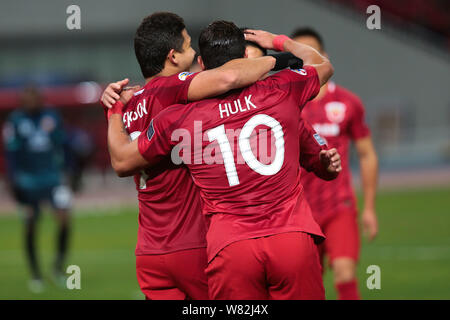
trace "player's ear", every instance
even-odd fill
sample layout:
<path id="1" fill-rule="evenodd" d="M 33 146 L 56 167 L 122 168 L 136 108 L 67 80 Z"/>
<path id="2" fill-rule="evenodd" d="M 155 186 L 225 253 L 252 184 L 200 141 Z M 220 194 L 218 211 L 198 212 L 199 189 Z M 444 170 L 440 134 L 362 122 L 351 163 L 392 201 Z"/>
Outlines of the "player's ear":
<path id="1" fill-rule="evenodd" d="M 202 70 L 202 71 L 206 69 L 202 59 L 201 56 L 198 56 L 197 61 L 200 66 Z"/>
<path id="2" fill-rule="evenodd" d="M 174 65 L 178 65 L 177 53 L 175 49 L 171 49 L 168 54 L 167 56 L 167 60 L 172 64 Z"/>

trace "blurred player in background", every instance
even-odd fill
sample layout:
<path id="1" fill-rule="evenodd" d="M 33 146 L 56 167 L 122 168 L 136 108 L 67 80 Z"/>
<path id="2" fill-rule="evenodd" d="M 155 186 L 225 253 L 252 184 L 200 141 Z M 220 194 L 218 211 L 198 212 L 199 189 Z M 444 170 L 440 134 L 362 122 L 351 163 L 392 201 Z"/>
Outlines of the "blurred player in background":
<path id="1" fill-rule="evenodd" d="M 202 204 L 199 192 L 185 166 L 176 166 L 168 160 L 149 170 L 144 170 L 135 175 L 135 179 L 139 202 L 139 220 L 138 239 L 136 249 L 136 266 L 138 282 L 147 299 L 208 299 L 207 279 L 204 271 L 206 267 L 206 228 L 201 215 Z M 196 74 L 187 72 L 193 61 L 195 53 L 191 46 L 191 39 L 186 29 L 182 18 L 172 13 L 163 12 L 153 14 L 143 20 L 135 35 L 135 53 L 146 82 L 145 86 L 133 95 L 133 90 L 124 91 L 123 95 L 129 94 L 124 112 L 123 120 L 127 134 L 133 139 L 137 138 L 155 116 L 172 104 L 182 103 L 224 93 L 232 89 L 244 86 L 256 81 L 273 67 L 275 59 L 268 57 L 255 60 L 247 59 L 237 59 L 219 68 Z M 118 94 L 128 80 L 109 84 L 101 100 L 107 106 L 114 104 L 119 97 Z"/>
<path id="2" fill-rule="evenodd" d="M 325 140 L 330 147 L 336 148 L 341 155 L 343 171 L 337 179 L 329 182 L 318 179 L 312 174 L 304 171 L 302 175 L 302 183 L 306 186 L 305 195 L 312 209 L 315 218 L 321 227 L 327 239 L 320 247 L 323 264 L 323 256 L 327 255 L 334 274 L 334 280 L 339 299 L 360 299 L 356 277 L 356 266 L 359 256 L 359 234 L 358 230 L 356 198 L 352 189 L 349 162 L 349 142 L 354 141 L 359 158 L 364 198 L 364 208 L 362 212 L 362 226 L 369 239 L 373 241 L 378 231 L 375 204 L 378 165 L 377 157 L 364 116 L 364 108 L 359 98 L 354 94 L 330 81 L 321 88 L 319 93 L 315 99 L 307 103 L 301 114 Z M 294 40 L 312 47 L 325 55 L 322 37 L 315 31 L 309 28 L 299 28 L 291 35 Z"/>
<path id="3" fill-rule="evenodd" d="M 21 98 L 22 108 L 11 113 L 5 123 L 3 130 L 7 169 L 7 184 L 18 203 L 24 209 L 25 235 L 25 244 L 26 254 L 31 271 L 32 279 L 29 284 L 30 288 L 33 292 L 41 292 L 44 288 L 44 284 L 36 253 L 35 242 L 36 226 L 43 202 L 48 201 L 52 206 L 58 222 L 57 247 L 57 253 L 53 268 L 53 275 L 60 285 L 63 280 L 63 265 L 67 250 L 69 230 L 69 210 L 71 203 L 71 192 L 63 183 L 64 161 L 64 153 L 63 149 L 65 134 L 60 116 L 55 110 L 44 109 L 41 96 L 37 89 L 32 86 L 24 90 Z"/>

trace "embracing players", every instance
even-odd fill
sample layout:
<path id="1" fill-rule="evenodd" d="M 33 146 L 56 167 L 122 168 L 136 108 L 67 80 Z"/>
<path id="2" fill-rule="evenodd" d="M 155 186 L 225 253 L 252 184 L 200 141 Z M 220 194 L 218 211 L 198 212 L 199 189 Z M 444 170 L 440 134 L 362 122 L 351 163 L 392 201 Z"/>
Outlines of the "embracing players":
<path id="1" fill-rule="evenodd" d="M 334 72 L 329 61 L 312 48 L 297 43 L 283 36 L 278 36 L 262 31 L 250 30 L 246 37 L 265 48 L 290 51 L 304 61 L 304 69 L 282 71 L 246 88 L 232 91 L 219 97 L 185 105 L 175 105 L 159 113 L 137 140 L 130 142 L 127 134 L 123 130 L 122 107 L 117 103 L 110 113 L 108 140 L 113 167 L 120 176 L 151 166 L 149 174 L 163 161 L 185 162 L 205 203 L 203 209 L 208 225 L 207 241 L 208 265 L 207 269 L 210 297 L 214 299 L 323 299 L 324 295 L 319 258 L 315 242 L 324 236 L 312 217 L 308 204 L 302 196 L 304 191 L 300 181 L 300 164 L 306 169 L 325 179 L 334 179 L 341 169 L 339 156 L 334 149 L 325 150 L 324 140 L 299 116 L 303 105 L 318 94 L 320 88 Z M 234 58 L 242 58 L 245 54 L 245 40 L 243 32 L 232 23 L 218 20 L 202 31 L 199 42 L 201 54 L 200 65 L 208 70 L 220 66 Z M 270 161 L 257 151 L 269 147 Z"/>
<path id="2" fill-rule="evenodd" d="M 205 250 L 206 244 L 205 236 L 206 228 L 201 215 L 202 205 L 198 190 L 185 166 L 176 166 L 168 159 L 159 163 L 156 167 L 136 173 L 135 179 L 139 202 L 139 224 L 136 251 L 136 266 L 138 282 L 147 299 L 208 299 L 207 282 L 204 272 L 207 262 Z M 184 103 L 224 93 L 232 89 L 242 87 L 254 82 L 273 68 L 276 59 L 269 57 L 258 59 L 237 59 L 218 68 L 197 74 L 192 74 L 187 72 L 192 63 L 195 53 L 191 46 L 191 40 L 182 18 L 172 13 L 158 12 L 145 18 L 137 30 L 134 41 L 135 53 L 146 82 L 145 86 L 135 94 L 130 90 L 124 93 L 132 97 L 123 112 L 123 120 L 126 132 L 132 139 L 137 137 L 157 114 L 174 103 Z M 126 79 L 109 85 L 102 97 L 103 104 L 110 107 L 119 97 L 118 93 L 129 81 Z"/>
<path id="3" fill-rule="evenodd" d="M 321 227 L 327 239 L 320 247 L 321 257 L 326 254 L 334 274 L 334 279 L 339 299 L 359 299 L 359 295 L 356 278 L 356 265 L 359 255 L 359 235 L 358 230 L 356 200 L 352 189 L 349 162 L 349 142 L 353 141 L 358 152 L 364 195 L 364 207 L 362 215 L 362 225 L 370 240 L 374 239 L 378 230 L 375 209 L 375 199 L 377 179 L 377 156 L 371 139 L 369 130 L 364 119 L 364 108 L 361 101 L 356 95 L 330 81 L 322 87 L 316 98 L 306 104 L 302 115 L 326 141 L 329 146 L 336 148 L 342 157 L 342 164 L 343 170 L 338 178 L 330 182 L 325 182 L 306 172 L 302 174 L 302 184 L 306 186 L 305 195 L 311 207 L 314 217 Z M 291 37 L 300 43 L 308 45 L 325 54 L 321 36 L 315 31 L 309 28 L 297 29 Z"/>

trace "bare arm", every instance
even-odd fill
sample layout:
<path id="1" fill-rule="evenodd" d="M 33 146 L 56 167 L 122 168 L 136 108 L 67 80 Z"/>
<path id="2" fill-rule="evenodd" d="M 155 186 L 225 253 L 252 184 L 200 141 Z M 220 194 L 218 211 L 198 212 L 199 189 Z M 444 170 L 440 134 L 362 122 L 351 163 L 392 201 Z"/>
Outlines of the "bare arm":
<path id="1" fill-rule="evenodd" d="M 320 84 L 322 87 L 334 73 L 334 68 L 329 60 L 312 47 L 299 43 L 290 39 L 289 39 L 284 42 L 284 50 L 289 52 L 303 60 L 304 65 L 309 65 L 314 67 L 318 73 Z M 274 49 L 273 42 L 274 39 L 277 35 L 261 30 L 257 30 L 247 29 L 245 34 L 246 40 L 257 42 L 258 44 L 267 49 Z"/>
<path id="2" fill-rule="evenodd" d="M 320 83 L 321 86 L 326 83 L 333 74 L 334 73 L 334 69 L 330 61 L 313 48 L 309 46 L 299 43 L 290 39 L 284 42 L 284 46 L 285 50 L 289 52 L 302 59 L 303 59 L 304 65 L 308 65 L 313 66 L 316 70 L 318 74 Z"/>
<path id="3" fill-rule="evenodd" d="M 360 168 L 364 198 L 364 207 L 362 215 L 362 222 L 364 230 L 370 240 L 372 240 L 376 237 L 378 230 L 377 215 L 376 217 L 375 203 L 378 173 L 378 160 L 374 146 L 370 137 L 367 137 L 356 140 L 355 144 L 359 158 Z"/>
<path id="4" fill-rule="evenodd" d="M 200 72 L 192 81 L 189 87 L 188 94 L 189 101 L 195 101 L 223 94 L 230 90 L 247 86 L 257 81 L 272 69 L 275 65 L 275 58 L 267 56 L 263 57 L 250 59 L 245 58 L 232 60 L 220 67 L 213 69 Z"/>
<path id="5" fill-rule="evenodd" d="M 141 169 L 147 166 L 148 162 L 141 155 L 138 148 L 138 140 L 131 141 L 130 137 L 125 129 L 122 118 L 120 105 L 117 103 L 110 112 L 111 114 L 108 121 L 108 130 L 107 139 L 109 152 L 112 166 L 118 176 L 123 177 L 132 175 Z M 125 90 L 122 94 L 124 100 L 128 101 L 133 94 L 138 88 L 136 87 L 130 90 Z"/>
<path id="6" fill-rule="evenodd" d="M 223 94 L 233 89 L 245 87 L 257 81 L 274 68 L 276 61 L 274 57 L 268 56 L 264 57 L 248 59 L 248 58 L 235 59 L 228 62 L 222 66 L 217 68 L 200 72 L 192 81 L 189 86 L 188 93 L 188 101 L 195 101 Z M 127 78 L 122 80 L 109 84 L 102 94 L 101 101 L 106 108 L 111 108 L 117 100 L 121 99 L 126 104 L 131 97 L 124 97 L 121 93 L 123 88 L 129 83 L 129 79 Z"/>

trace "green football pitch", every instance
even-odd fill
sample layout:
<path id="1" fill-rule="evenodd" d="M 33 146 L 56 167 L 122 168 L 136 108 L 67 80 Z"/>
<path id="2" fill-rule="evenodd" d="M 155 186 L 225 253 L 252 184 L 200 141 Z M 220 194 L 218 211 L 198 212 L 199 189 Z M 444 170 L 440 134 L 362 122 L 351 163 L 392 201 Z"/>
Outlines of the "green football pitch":
<path id="1" fill-rule="evenodd" d="M 53 284 L 49 272 L 54 252 L 54 241 L 55 223 L 53 217 L 47 213 L 42 216 L 39 225 L 38 246 L 41 263 L 47 285 L 43 293 L 33 294 L 27 288 L 28 270 L 25 263 L 22 240 L 22 221 L 18 215 L 8 215 L 0 216 L 0 299 L 143 299 L 136 280 L 134 251 L 137 227 L 137 209 L 133 207 L 107 210 L 80 211 L 74 212 L 70 254 L 67 263 L 81 267 L 81 290 L 70 290 L 61 288 Z M 445 188 L 401 191 L 380 191 L 377 203 L 377 209 L 379 217 L 380 233 L 375 242 L 369 244 L 363 237 L 361 257 L 358 270 L 360 291 L 364 299 L 450 299 L 450 187 Z M 366 284 L 369 275 L 366 271 L 369 265 L 378 265 L 381 271 L 381 288 L 369 290 Z M 331 275 L 328 271 L 325 275 L 325 285 L 328 299 L 336 299 Z"/>

